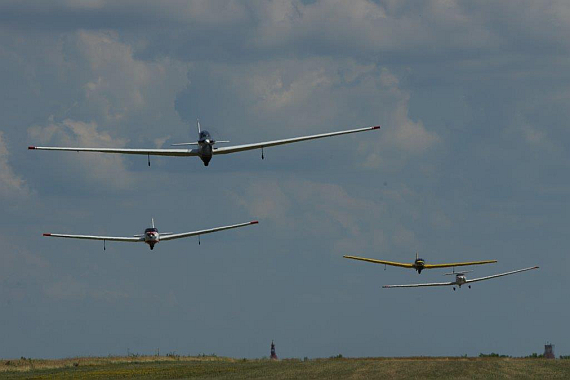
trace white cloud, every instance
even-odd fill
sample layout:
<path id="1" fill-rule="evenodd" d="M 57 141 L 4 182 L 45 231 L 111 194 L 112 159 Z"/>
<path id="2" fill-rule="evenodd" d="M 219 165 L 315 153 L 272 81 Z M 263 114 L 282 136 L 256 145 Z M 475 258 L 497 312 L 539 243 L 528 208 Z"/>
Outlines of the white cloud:
<path id="1" fill-rule="evenodd" d="M 440 140 L 434 132 L 430 132 L 426 130 L 421 121 L 415 122 L 410 119 L 408 115 L 410 94 L 399 88 L 399 80 L 385 68 L 383 68 L 380 78 L 381 83 L 394 95 L 395 103 L 390 116 L 390 123 L 385 131 L 387 140 L 391 141 L 395 146 L 410 154 L 420 154 L 424 152 Z"/>
<path id="2" fill-rule="evenodd" d="M 428 130 L 421 120 L 415 121 L 409 117 L 410 92 L 400 88 L 399 79 L 386 68 L 371 64 L 363 64 L 351 59 L 307 58 L 238 64 L 209 64 L 207 69 L 198 68 L 190 76 L 208 76 L 216 89 L 221 87 L 224 93 L 219 98 L 229 93 L 243 105 L 239 112 L 245 112 L 247 119 L 242 121 L 249 129 L 290 130 L 289 135 L 304 133 L 308 130 L 322 132 L 345 128 L 382 125 L 382 131 L 361 138 L 359 152 L 366 160 L 365 167 L 374 168 L 384 166 L 397 168 L 410 157 L 424 154 L 442 140 L 435 132 Z M 283 133 L 276 136 L 288 136 Z"/>
<path id="3" fill-rule="evenodd" d="M 187 128 L 174 108 L 176 96 L 188 83 L 187 74 L 189 64 L 167 58 L 156 59 L 147 61 L 136 58 L 131 46 L 121 41 L 117 32 L 106 31 L 94 32 L 81 30 L 52 39 L 46 38 L 41 42 L 46 54 L 46 60 L 42 62 L 42 71 L 26 68 L 26 88 L 34 92 L 41 113 L 50 110 L 51 114 L 35 115 L 34 120 L 49 119 L 45 125 L 37 124 L 28 128 L 28 135 L 31 139 L 30 145 L 46 145 L 92 147 L 124 147 L 127 142 L 140 146 L 163 145 L 170 135 Z M 85 181 L 90 185 L 105 183 L 107 189 L 127 189 L 133 184 L 134 178 L 128 171 L 125 164 L 126 158 L 118 155 L 84 154 L 40 152 L 53 158 L 55 165 L 46 166 L 45 171 L 61 178 L 60 168 L 64 166 L 76 184 Z M 6 51 L 6 56 L 13 61 L 38 62 L 33 52 L 15 47 L 13 51 Z"/>
<path id="4" fill-rule="evenodd" d="M 109 188 L 124 189 L 129 188 L 133 185 L 135 178 L 127 169 L 124 161 L 124 157 L 120 155 L 92 153 L 34 151 L 33 153 L 52 156 L 61 154 L 62 161 L 55 165 L 46 165 L 45 171 L 60 171 L 64 168 L 57 166 L 65 164 L 65 172 L 75 181 L 79 178 L 92 185 L 100 186 L 105 183 Z M 38 142 L 42 145 L 76 147 L 124 147 L 128 140 L 112 137 L 108 132 L 99 131 L 97 123 L 93 122 L 89 123 L 67 119 L 60 123 L 52 122 L 45 127 L 37 126 L 29 128 L 28 132 L 31 139 Z M 56 163 L 57 157 L 52 157 Z"/>
<path id="5" fill-rule="evenodd" d="M 3 132 L 0 132 L 0 196 L 4 198 L 17 197 L 27 197 L 30 192 L 24 180 L 19 176 L 15 174 L 9 163 L 9 154 L 7 146 L 4 140 L 4 136 Z"/>
<path id="6" fill-rule="evenodd" d="M 273 225 L 274 236 L 284 238 L 295 236 L 305 239 L 313 239 L 326 240 L 331 254 L 336 255 L 352 252 L 384 253 L 392 257 L 399 252 L 412 252 L 422 248 L 424 241 L 416 236 L 415 228 L 423 223 L 431 225 L 424 228 L 448 229 L 450 221 L 438 204 L 426 205 L 426 197 L 403 185 L 374 189 L 374 196 L 369 199 L 349 193 L 343 186 L 324 182 L 287 177 L 285 178 L 265 178 L 252 181 L 245 185 L 237 186 L 229 193 L 235 202 L 248 211 L 251 217 L 257 218 Z"/>
<path id="7" fill-rule="evenodd" d="M 307 180 L 302 180 L 290 178 L 282 179 L 268 179 L 252 181 L 244 188 L 238 188 L 232 191 L 231 195 L 239 205 L 245 208 L 251 216 L 274 224 L 280 235 L 287 236 L 297 236 L 304 235 L 312 238 L 335 237 L 330 239 L 336 253 L 346 251 L 346 248 L 366 250 L 370 249 L 372 243 L 379 244 L 384 242 L 382 228 L 376 223 L 369 223 L 384 213 L 384 205 L 367 200 L 354 197 L 347 193 L 345 189 L 338 185 Z"/>
<path id="8" fill-rule="evenodd" d="M 78 116 L 95 120 L 106 128 L 120 130 L 139 137 L 153 138 L 164 130 L 172 132 L 174 128 L 184 126 L 173 106 L 176 96 L 187 84 L 187 73 L 189 65 L 169 58 L 164 58 L 153 61 L 144 61 L 135 58 L 132 47 L 120 41 L 116 32 L 96 32 L 78 31 L 73 46 L 77 54 L 75 60 L 79 64 L 84 83 L 77 83 L 84 86 L 84 99 L 77 104 Z"/>
<path id="9" fill-rule="evenodd" d="M 382 106 L 387 108 L 387 116 L 381 130 L 381 138 L 375 141 L 363 143 L 360 151 L 366 155 L 365 167 L 372 168 L 384 167 L 398 170 L 408 157 L 421 155 L 440 142 L 440 138 L 435 132 L 427 130 L 421 121 L 412 121 L 409 116 L 409 107 L 410 93 L 399 88 L 399 80 L 387 68 L 382 68 L 379 80 L 382 90 L 389 94 Z"/>

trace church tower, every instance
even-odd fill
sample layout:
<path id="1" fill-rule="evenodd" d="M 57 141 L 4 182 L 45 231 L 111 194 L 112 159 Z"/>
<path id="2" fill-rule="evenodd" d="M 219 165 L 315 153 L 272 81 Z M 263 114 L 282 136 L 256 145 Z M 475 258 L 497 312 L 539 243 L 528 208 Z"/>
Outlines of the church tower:
<path id="1" fill-rule="evenodd" d="M 271 352 L 270 359 L 273 360 L 278 360 L 278 358 L 276 354 L 275 345 L 273 341 L 272 340 L 271 347 Z"/>

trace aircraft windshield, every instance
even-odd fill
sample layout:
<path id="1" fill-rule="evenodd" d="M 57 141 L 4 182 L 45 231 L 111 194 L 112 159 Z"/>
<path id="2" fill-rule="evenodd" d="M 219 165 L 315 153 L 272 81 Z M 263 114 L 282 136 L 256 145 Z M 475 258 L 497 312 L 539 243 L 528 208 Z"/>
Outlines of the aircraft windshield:
<path id="1" fill-rule="evenodd" d="M 152 232 L 157 232 L 159 231 L 155 228 L 147 228 L 146 230 L 145 228 L 145 233 Z"/>

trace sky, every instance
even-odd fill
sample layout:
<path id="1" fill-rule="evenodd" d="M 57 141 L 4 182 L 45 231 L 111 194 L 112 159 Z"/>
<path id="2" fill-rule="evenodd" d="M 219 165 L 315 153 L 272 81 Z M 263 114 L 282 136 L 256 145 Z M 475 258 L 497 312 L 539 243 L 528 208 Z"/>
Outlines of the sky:
<path id="1" fill-rule="evenodd" d="M 273 339 L 280 357 L 457 355 L 495 352 L 518 356 L 542 352 L 544 343 L 553 342 L 557 355 L 570 353 L 568 260 L 570 201 L 570 70 L 570 6 L 569 2 L 428 0 L 422 1 L 321 0 L 230 1 L 0 1 L 0 205 L 2 212 L 0 260 L 0 358 L 168 353 L 266 357 Z M 239 144 L 378 125 L 380 130 L 265 149 L 264 161 L 259 150 L 215 157 L 207 168 L 198 158 L 152 157 L 149 168 L 145 157 L 26 150 L 28 145 L 151 148 L 196 140 L 196 118 L 216 138 Z M 496 259 L 499 263 L 473 268 L 476 277 L 538 265 L 541 269 L 472 285 L 454 292 L 451 288 L 382 289 L 382 285 L 443 281 L 446 270 L 414 271 L 343 259 L 345 254 L 412 263 L 417 252 L 429 263 Z M 160 231 L 184 232 L 259 219 L 259 225 L 208 235 L 160 243 L 152 252 L 144 244 L 94 242 L 41 237 L 44 232 L 130 236 L 148 228 L 153 217 Z"/>

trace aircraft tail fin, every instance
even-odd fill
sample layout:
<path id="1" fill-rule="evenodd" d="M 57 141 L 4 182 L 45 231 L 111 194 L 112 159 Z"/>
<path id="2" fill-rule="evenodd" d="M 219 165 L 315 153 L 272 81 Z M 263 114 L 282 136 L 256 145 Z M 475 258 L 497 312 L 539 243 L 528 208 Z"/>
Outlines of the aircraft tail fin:
<path id="1" fill-rule="evenodd" d="M 175 143 L 170 145 L 173 146 L 182 146 L 195 145 L 199 145 L 199 143 L 197 142 L 189 142 L 187 143 Z"/>
<path id="2" fill-rule="evenodd" d="M 199 135 L 201 131 L 201 128 L 200 123 L 198 118 L 197 120 L 197 125 L 198 135 Z"/>
<path id="3" fill-rule="evenodd" d="M 155 218 L 151 218 L 152 228 L 155 228 L 154 219 Z"/>
<path id="4" fill-rule="evenodd" d="M 418 260 L 419 256 L 418 257 L 418 253 L 416 250 L 416 260 Z"/>

